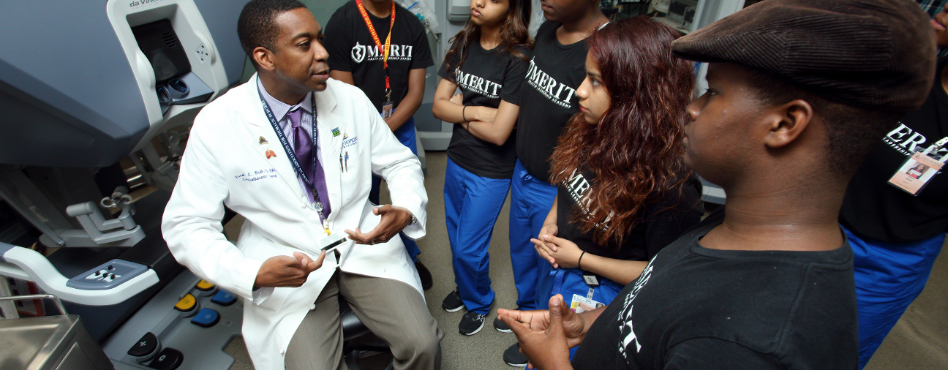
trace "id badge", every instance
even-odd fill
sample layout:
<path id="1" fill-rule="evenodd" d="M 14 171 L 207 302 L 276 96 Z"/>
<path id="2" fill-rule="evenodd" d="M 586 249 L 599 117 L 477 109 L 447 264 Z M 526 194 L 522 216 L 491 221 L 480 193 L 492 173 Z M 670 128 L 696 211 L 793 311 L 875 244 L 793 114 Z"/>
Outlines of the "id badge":
<path id="1" fill-rule="evenodd" d="M 596 275 L 589 272 L 584 271 L 583 273 L 583 277 L 584 281 L 587 285 L 591 287 L 595 287 L 600 285 L 599 281 Z"/>
<path id="2" fill-rule="evenodd" d="M 570 307 L 575 313 L 580 313 L 596 309 L 597 308 L 605 306 L 603 303 L 581 296 L 577 294 L 573 294 L 572 298 L 572 302 L 570 303 Z"/>
<path id="3" fill-rule="evenodd" d="M 340 246 L 344 244 L 347 239 L 347 234 L 338 232 L 334 232 L 319 241 L 319 245 L 320 251 L 325 251 L 328 253 L 332 251 Z"/>
<path id="4" fill-rule="evenodd" d="M 917 195 L 940 170 L 944 164 L 921 152 L 917 152 L 901 166 L 894 175 L 890 178 L 889 183 L 913 195 Z"/>
<path id="5" fill-rule="evenodd" d="M 391 117 L 394 109 L 394 103 L 391 101 L 386 101 L 383 106 L 382 109 L 382 117 L 383 119 L 387 119 Z"/>

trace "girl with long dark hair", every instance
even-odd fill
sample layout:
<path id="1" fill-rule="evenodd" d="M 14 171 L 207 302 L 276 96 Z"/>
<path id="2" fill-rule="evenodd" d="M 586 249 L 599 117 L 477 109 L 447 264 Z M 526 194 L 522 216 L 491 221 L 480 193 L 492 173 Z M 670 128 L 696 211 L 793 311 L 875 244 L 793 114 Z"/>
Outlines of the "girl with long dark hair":
<path id="1" fill-rule="evenodd" d="M 558 194 L 538 238 L 533 240 L 538 253 L 554 267 L 554 273 L 541 277 L 537 292 L 547 292 L 546 298 L 562 293 L 566 303 L 576 310 L 588 310 L 610 303 L 624 286 L 636 279 L 657 252 L 700 221 L 703 211 L 700 201 L 700 184 L 682 164 L 684 128 L 687 117 L 686 107 L 691 101 L 694 78 L 690 62 L 673 57 L 670 45 L 681 34 L 644 16 L 607 24 L 587 39 L 586 78 L 577 90 L 581 112 L 573 117 L 551 157 L 552 171 L 551 183 L 557 184 Z"/>
<path id="2" fill-rule="evenodd" d="M 481 330 L 495 295 L 490 286 L 488 249 L 494 224 L 503 205 L 508 191 L 516 157 L 514 145 L 514 128 L 519 112 L 519 90 L 525 75 L 530 46 L 527 29 L 530 15 L 530 0 L 471 0 L 471 17 L 464 29 L 452 39 L 453 46 L 447 53 L 439 74 L 442 78 L 436 91 L 433 113 L 438 118 L 455 124 L 452 138 L 448 148 L 448 160 L 445 178 L 445 207 L 447 230 L 453 254 L 453 265 L 457 288 L 444 299 L 441 307 L 450 312 L 468 308 L 459 325 L 460 334 L 472 335 Z M 459 87 L 462 93 L 454 95 Z"/>

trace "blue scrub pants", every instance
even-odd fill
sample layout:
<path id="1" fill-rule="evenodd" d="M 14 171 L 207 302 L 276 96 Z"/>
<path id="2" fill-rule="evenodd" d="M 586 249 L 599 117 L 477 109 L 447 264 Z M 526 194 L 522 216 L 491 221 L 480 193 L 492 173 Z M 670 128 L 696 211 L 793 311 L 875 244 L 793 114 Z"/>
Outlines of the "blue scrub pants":
<path id="1" fill-rule="evenodd" d="M 860 370 L 866 365 L 883 340 L 915 298 L 921 293 L 930 275 L 935 260 L 941 249 L 946 237 L 944 233 L 923 241 L 912 243 L 888 243 L 870 239 L 860 238 L 843 227 L 854 253 L 855 282 L 857 295 L 860 355 Z"/>
<path id="2" fill-rule="evenodd" d="M 518 294 L 517 304 L 520 310 L 534 310 L 538 308 L 537 301 L 548 300 L 547 292 L 539 293 L 537 289 L 538 277 L 542 274 L 548 274 L 551 269 L 550 264 L 538 255 L 530 238 L 538 236 L 555 198 L 557 193 L 557 188 L 550 184 L 529 174 L 518 158 L 516 163 L 511 183 L 511 199 L 509 225 L 510 252 L 515 284 Z"/>
<path id="3" fill-rule="evenodd" d="M 417 156 L 417 149 L 415 127 L 413 116 L 399 128 L 393 132 L 396 137 L 400 142 L 411 150 L 411 152 Z M 400 236 L 413 262 L 417 264 L 418 260 L 417 256 L 421 253 L 416 243 L 402 232 Z M 373 174 L 372 179 L 372 185 L 369 196 L 370 202 L 377 205 L 379 204 L 381 178 Z"/>
<path id="4" fill-rule="evenodd" d="M 539 276 L 537 287 L 538 293 L 537 309 L 549 309 L 549 298 L 557 294 L 561 294 L 566 305 L 571 307 L 574 294 L 588 298 L 591 288 L 593 292 L 591 299 L 606 305 L 610 304 L 625 286 L 610 280 L 599 277 L 600 286 L 591 287 L 585 283 L 582 270 L 577 268 L 550 269 L 547 274 Z M 570 349 L 570 359 L 572 359 L 578 346 Z M 547 297 L 541 300 L 539 296 Z M 549 266 L 548 261 L 541 261 L 546 262 Z"/>
<path id="5" fill-rule="evenodd" d="M 444 189 L 445 212 L 447 231 L 452 251 L 455 280 L 464 306 L 470 311 L 486 315 L 489 311 L 495 295 L 490 285 L 488 252 L 493 229 L 510 187 L 510 179 L 493 179 L 478 176 L 458 166 L 448 158 L 446 169 Z"/>

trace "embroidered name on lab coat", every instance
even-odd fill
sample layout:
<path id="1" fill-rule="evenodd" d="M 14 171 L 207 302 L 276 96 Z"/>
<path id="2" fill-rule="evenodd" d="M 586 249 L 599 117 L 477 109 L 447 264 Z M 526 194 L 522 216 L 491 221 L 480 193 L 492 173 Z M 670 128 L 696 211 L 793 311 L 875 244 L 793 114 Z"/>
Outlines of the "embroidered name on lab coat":
<path id="1" fill-rule="evenodd" d="M 244 181 L 252 182 L 268 178 L 277 178 L 278 176 L 276 169 L 271 168 L 269 169 L 264 169 L 245 172 L 234 176 L 234 178 Z"/>

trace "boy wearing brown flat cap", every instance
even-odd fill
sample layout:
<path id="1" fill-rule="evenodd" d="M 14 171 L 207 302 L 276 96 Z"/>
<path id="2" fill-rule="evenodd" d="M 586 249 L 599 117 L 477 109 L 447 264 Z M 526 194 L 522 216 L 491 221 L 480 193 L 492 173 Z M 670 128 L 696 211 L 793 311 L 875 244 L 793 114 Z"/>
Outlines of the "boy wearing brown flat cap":
<path id="1" fill-rule="evenodd" d="M 934 37 L 916 3 L 905 0 L 766 0 L 675 41 L 672 46 L 677 56 L 709 63 L 708 91 L 688 107 L 692 120 L 685 126 L 685 162 L 699 174 L 724 188 L 728 196 L 726 210 L 714 214 L 656 255 L 636 282 L 629 284 L 607 308 L 576 315 L 557 297 L 551 298 L 549 311 L 501 311 L 501 318 L 516 332 L 523 352 L 540 369 L 724 369 L 749 368 L 854 369 L 857 365 L 857 333 L 852 251 L 836 220 L 848 181 L 878 138 L 904 114 L 917 108 L 925 101 L 935 68 Z M 580 345 L 570 364 L 567 348 Z"/>

